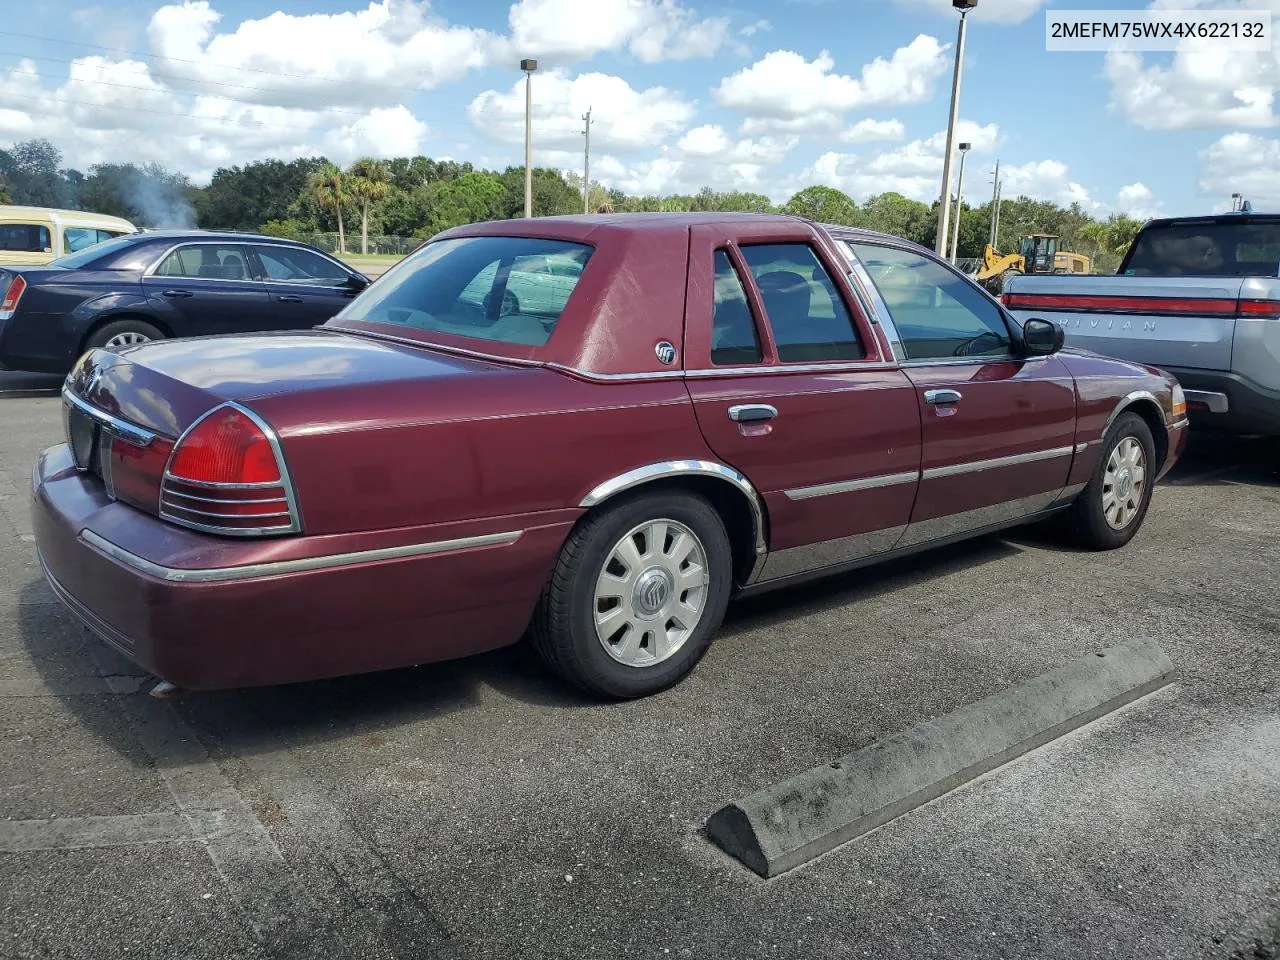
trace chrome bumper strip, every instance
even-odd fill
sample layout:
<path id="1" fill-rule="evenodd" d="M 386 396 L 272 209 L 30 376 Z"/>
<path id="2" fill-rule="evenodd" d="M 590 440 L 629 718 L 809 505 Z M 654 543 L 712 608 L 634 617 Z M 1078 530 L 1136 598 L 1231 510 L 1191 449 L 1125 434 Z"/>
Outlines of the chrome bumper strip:
<path id="1" fill-rule="evenodd" d="M 411 558 L 472 548 L 505 545 L 516 542 L 524 531 L 514 531 L 447 540 L 248 565 L 197 569 L 174 568 L 156 563 L 133 553 L 85 528 L 80 534 L 80 539 L 92 548 L 108 557 L 151 577 L 170 582 L 195 583 L 236 581 L 333 568 L 367 562 Z"/>

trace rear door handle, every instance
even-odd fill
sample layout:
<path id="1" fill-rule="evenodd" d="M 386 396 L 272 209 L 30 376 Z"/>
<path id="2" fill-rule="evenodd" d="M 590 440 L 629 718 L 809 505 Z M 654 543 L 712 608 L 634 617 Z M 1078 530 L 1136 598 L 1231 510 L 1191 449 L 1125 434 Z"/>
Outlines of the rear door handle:
<path id="1" fill-rule="evenodd" d="M 932 389 L 925 391 L 924 396 L 925 402 L 934 405 L 953 404 L 959 402 L 962 398 L 961 393 L 953 389 Z"/>
<path id="2" fill-rule="evenodd" d="M 729 418 L 734 421 L 740 423 L 760 422 L 770 420 L 777 416 L 778 412 L 774 406 L 766 404 L 743 404 L 729 407 L 728 412 Z"/>
<path id="3" fill-rule="evenodd" d="M 177 289 L 171 289 L 163 291 L 163 296 L 171 298 L 187 298 L 192 296 L 191 292 L 187 290 Z"/>
<path id="4" fill-rule="evenodd" d="M 303 297 L 296 295 L 281 295 L 276 298 L 279 302 L 298 303 L 303 302 Z"/>

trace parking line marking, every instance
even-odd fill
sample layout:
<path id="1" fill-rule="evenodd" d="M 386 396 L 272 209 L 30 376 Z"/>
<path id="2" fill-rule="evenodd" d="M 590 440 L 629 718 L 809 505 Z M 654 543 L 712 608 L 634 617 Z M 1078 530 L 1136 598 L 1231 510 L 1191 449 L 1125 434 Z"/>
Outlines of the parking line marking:
<path id="1" fill-rule="evenodd" d="M 0 852 L 8 853 L 109 847 L 168 842 L 189 842 L 207 839 L 223 829 L 225 822 L 224 811 L 208 810 L 191 815 L 168 813 L 110 816 L 91 816 L 57 819 L 0 821 Z"/>

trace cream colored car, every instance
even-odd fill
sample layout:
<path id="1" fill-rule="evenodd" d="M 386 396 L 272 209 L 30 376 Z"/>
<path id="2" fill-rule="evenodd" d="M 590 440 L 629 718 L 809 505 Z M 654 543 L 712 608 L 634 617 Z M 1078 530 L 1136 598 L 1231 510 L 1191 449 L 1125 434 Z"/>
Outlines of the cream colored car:
<path id="1" fill-rule="evenodd" d="M 38 266 L 106 239 L 138 232 L 133 224 L 121 218 L 83 211 L 10 205 L 0 205 L 0 266 Z"/>

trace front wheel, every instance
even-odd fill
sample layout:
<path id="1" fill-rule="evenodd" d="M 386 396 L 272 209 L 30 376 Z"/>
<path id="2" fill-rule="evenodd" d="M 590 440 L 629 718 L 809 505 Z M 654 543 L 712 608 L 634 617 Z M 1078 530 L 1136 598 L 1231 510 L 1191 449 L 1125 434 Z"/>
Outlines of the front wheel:
<path id="1" fill-rule="evenodd" d="M 1089 482 L 1070 509 L 1070 520 L 1076 540 L 1086 547 L 1102 550 L 1119 548 L 1130 541 L 1143 523 L 1149 506 L 1157 470 L 1155 445 L 1149 425 L 1137 414 L 1126 412 L 1117 418 L 1104 439 L 1102 455 Z"/>
<path id="2" fill-rule="evenodd" d="M 548 665 L 567 680 L 592 693 L 611 698 L 633 698 L 661 691 L 681 680 L 702 657 L 723 620 L 730 593 L 732 573 L 731 546 L 721 518 L 708 502 L 690 493 L 672 492 L 635 497 L 604 508 L 587 518 L 568 538 L 538 605 L 532 628 L 533 644 Z"/>

